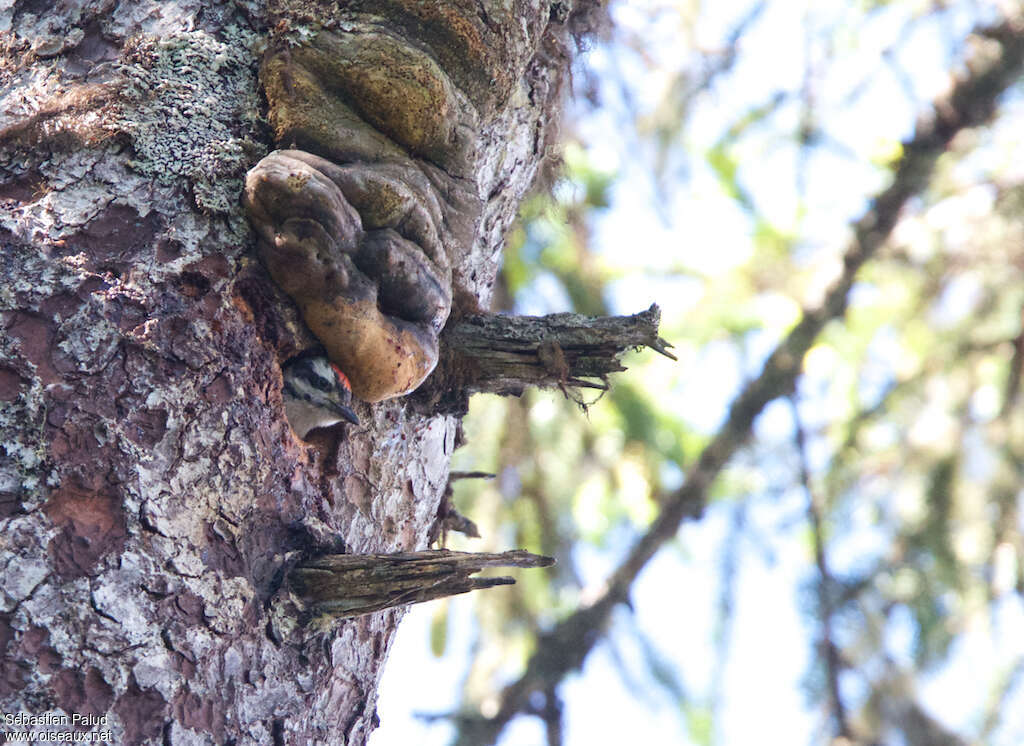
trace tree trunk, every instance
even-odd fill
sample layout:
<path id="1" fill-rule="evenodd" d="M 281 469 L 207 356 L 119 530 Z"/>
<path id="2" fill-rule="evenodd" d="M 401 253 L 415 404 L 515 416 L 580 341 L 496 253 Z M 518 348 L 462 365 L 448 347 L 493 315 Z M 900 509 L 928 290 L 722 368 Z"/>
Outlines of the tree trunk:
<path id="1" fill-rule="evenodd" d="M 458 153 L 429 142 L 393 142 L 395 113 L 349 98 L 344 102 L 388 136 L 381 147 L 400 148 L 431 180 L 465 239 L 447 248 L 455 313 L 487 307 L 505 233 L 542 160 L 564 70 L 567 3 L 369 0 L 333 4 L 138 2 L 95 1 L 46 5 L 22 1 L 1 12 L 0 253 L 0 523 L 3 593 L 0 603 L 1 694 L 4 712 L 46 716 L 58 724 L 24 721 L 15 730 L 110 730 L 112 743 L 364 744 L 376 724 L 377 682 L 402 611 L 388 610 L 336 623 L 322 632 L 298 624 L 280 586 L 285 567 L 300 552 L 380 553 L 423 549 L 435 521 L 458 436 L 458 418 L 412 411 L 402 398 L 358 407 L 361 426 L 314 432 L 304 444 L 283 419 L 280 363 L 316 343 L 291 302 L 254 258 L 254 237 L 239 202 L 244 173 L 274 146 L 288 147 L 271 112 L 269 134 L 257 85 L 261 56 L 300 51 L 322 31 L 392 55 L 413 54 L 441 70 L 460 108 Z"/>

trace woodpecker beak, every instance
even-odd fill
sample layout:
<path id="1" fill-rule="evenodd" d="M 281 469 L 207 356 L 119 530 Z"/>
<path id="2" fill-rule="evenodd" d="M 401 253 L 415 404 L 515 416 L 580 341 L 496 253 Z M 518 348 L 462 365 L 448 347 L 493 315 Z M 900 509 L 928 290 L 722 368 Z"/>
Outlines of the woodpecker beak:
<path id="1" fill-rule="evenodd" d="M 355 425 L 359 425 L 360 421 L 358 417 L 350 407 L 332 402 L 331 405 L 332 410 L 349 422 Z"/>
<path id="2" fill-rule="evenodd" d="M 359 425 L 360 421 L 352 409 L 345 405 L 332 402 L 332 408 L 347 421 L 355 425 Z M 351 385 L 347 376 L 341 368 L 336 364 L 332 362 L 329 364 L 346 392 L 346 399 L 351 399 Z"/>

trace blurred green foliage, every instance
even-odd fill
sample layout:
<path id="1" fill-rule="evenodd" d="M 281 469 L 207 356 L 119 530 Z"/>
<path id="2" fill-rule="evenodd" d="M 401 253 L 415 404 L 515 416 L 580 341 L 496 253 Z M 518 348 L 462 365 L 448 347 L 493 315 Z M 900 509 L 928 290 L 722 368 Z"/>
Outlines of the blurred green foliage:
<path id="1" fill-rule="evenodd" d="M 474 708 L 522 669 L 537 633 L 575 609 L 656 514 L 722 420 L 730 398 L 835 276 L 850 223 L 890 178 L 915 113 L 928 106 L 937 65 L 955 57 L 971 25 L 993 17 L 969 2 L 892 2 L 806 5 L 787 44 L 802 45 L 804 70 L 767 91 L 749 80 L 769 44 L 757 36 L 786 3 L 757 3 L 757 12 L 737 12 L 733 47 L 694 44 L 674 57 L 660 46 L 658 9 L 634 10 L 606 42 L 600 84 L 610 99 L 640 79 L 615 79 L 613 69 L 645 69 L 665 94 L 651 109 L 637 103 L 651 91 L 621 96 L 616 115 L 636 161 L 608 169 L 601 145 L 580 137 L 566 146 L 562 175 L 549 192 L 530 197 L 508 242 L 502 279 L 512 307 L 602 315 L 635 312 L 653 300 L 666 306 L 662 334 L 676 345 L 681 361 L 675 365 L 648 352 L 631 356 L 609 393 L 583 410 L 557 392 L 527 392 L 521 399 L 473 398 L 453 469 L 493 471 L 496 480 L 459 482 L 454 503 L 479 524 L 482 541 L 449 541 L 454 547 L 497 551 L 514 545 L 560 558 L 552 573 L 523 573 L 510 593 L 478 596 L 481 632 L 464 693 Z M 1024 615 L 1024 525 L 1021 518 L 1024 430 L 1019 388 L 1024 357 L 1024 223 L 1024 145 L 1019 134 L 1024 107 L 1015 91 L 992 126 L 957 137 L 925 192 L 905 212 L 882 253 L 859 273 L 846 316 L 829 325 L 806 357 L 795 400 L 806 452 L 794 448 L 792 416 L 768 411 L 757 423 L 754 440 L 715 485 L 710 512 L 743 509 L 735 531 L 724 533 L 712 568 L 729 600 L 743 568 L 798 549 L 805 562 L 786 603 L 798 603 L 806 623 L 808 705 L 821 714 L 818 731 L 793 735 L 791 742 L 916 743 L 908 713 L 941 721 L 945 714 L 920 705 L 922 687 L 953 663 L 969 636 Z M 640 701 L 671 700 L 692 743 L 723 743 L 722 685 L 700 680 L 641 633 L 644 609 L 638 608 L 636 626 L 619 631 L 640 645 L 643 678 L 632 690 Z M 670 231 L 689 230 L 671 219 L 678 200 L 713 198 L 738 218 L 717 236 L 698 226 L 646 271 L 624 263 L 655 228 L 637 229 L 635 246 L 614 250 L 599 240 L 609 214 L 642 187 L 645 172 L 654 186 L 651 211 L 634 219 L 655 223 L 667 213 Z M 1024 656 L 1019 645 L 998 656 L 1000 669 L 978 671 L 970 689 L 991 692 L 968 723 L 957 723 L 965 738 L 1012 744 L 1024 738 L 1011 710 L 1024 711 Z M 719 672 L 729 665 L 732 601 L 702 612 L 712 616 Z M 905 103 L 904 124 L 861 106 L 878 86 Z M 940 29 L 947 47 L 925 63 L 910 64 L 905 51 Z M 624 309 L 615 288 L 638 273 L 653 293 Z M 707 8 L 691 2 L 674 17 L 696 39 Z M 652 290 L 679 279 L 679 297 L 656 297 Z M 724 260 L 717 252 L 739 234 L 746 243 Z M 885 30 L 882 51 L 865 50 L 868 35 Z M 444 649 L 444 614 L 436 619 L 435 652 Z M 677 546 L 676 563 L 696 562 L 685 546 Z M 789 169 L 768 168 L 781 151 Z M 677 195 L 658 191 L 671 175 Z M 993 646 L 1005 645 L 1005 632 L 992 633 Z M 824 653 L 826 641 L 838 652 L 829 664 Z M 791 195 L 779 209 L 774 188 Z"/>

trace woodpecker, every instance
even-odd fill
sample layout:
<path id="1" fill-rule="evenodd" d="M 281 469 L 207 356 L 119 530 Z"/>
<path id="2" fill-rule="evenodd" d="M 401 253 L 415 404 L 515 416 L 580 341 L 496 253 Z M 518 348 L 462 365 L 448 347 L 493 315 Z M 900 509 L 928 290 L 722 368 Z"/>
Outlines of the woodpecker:
<path id="1" fill-rule="evenodd" d="M 329 426 L 345 421 L 358 425 L 360 420 L 350 406 L 352 396 L 350 384 L 346 375 L 323 355 L 300 356 L 289 363 L 283 369 L 285 413 L 291 427 L 300 438 L 304 439 L 311 430 Z"/>

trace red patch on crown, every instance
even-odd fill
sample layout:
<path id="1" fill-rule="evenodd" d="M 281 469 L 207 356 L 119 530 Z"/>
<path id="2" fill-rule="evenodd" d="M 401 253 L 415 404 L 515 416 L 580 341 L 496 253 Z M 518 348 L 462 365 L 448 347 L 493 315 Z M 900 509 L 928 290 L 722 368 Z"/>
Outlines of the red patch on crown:
<path id="1" fill-rule="evenodd" d="M 331 362 L 331 366 L 335 372 L 339 380 L 345 389 L 351 392 L 351 386 L 348 378 L 344 372 L 335 364 Z"/>

